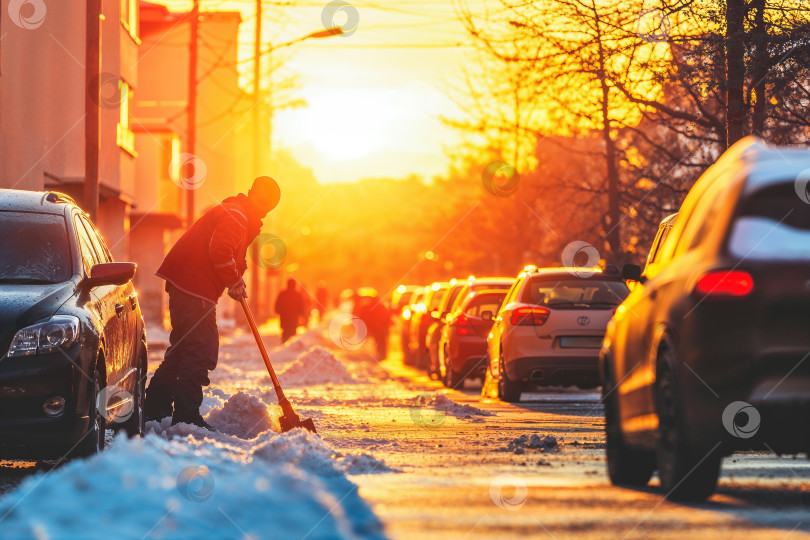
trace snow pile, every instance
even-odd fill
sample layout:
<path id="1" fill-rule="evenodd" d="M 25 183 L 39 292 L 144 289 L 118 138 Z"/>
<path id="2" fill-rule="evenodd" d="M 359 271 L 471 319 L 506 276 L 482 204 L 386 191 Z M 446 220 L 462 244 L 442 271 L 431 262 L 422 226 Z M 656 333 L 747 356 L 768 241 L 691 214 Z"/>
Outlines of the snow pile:
<path id="1" fill-rule="evenodd" d="M 295 361 L 283 368 L 279 373 L 280 381 L 283 387 L 305 385 L 313 385 L 330 383 L 349 384 L 356 382 L 343 364 L 329 351 L 319 346 L 315 346 L 298 356 Z"/>
<path id="2" fill-rule="evenodd" d="M 73 461 L 48 473 L 31 476 L 0 502 L 3 536 L 9 538 L 87 539 L 196 538 L 290 538 L 384 538 L 381 524 L 357 493 L 357 488 L 343 476 L 321 477 L 293 467 L 275 465 L 266 460 L 236 463 L 210 445 L 202 455 L 195 446 L 161 440 L 149 434 L 145 439 L 127 439 L 120 435 L 110 449 L 90 459 Z"/>
<path id="3" fill-rule="evenodd" d="M 236 436 L 242 439 L 253 439 L 263 432 L 270 430 L 280 431 L 278 419 L 281 413 L 277 405 L 272 405 L 273 413 L 268 406 L 257 397 L 242 392 L 238 392 L 227 399 L 222 407 L 213 409 L 205 420 L 214 428 L 223 433 Z"/>
<path id="4" fill-rule="evenodd" d="M 411 400 L 411 406 L 417 408 L 431 408 L 461 419 L 471 419 L 475 416 L 495 416 L 495 413 L 477 408 L 467 404 L 460 404 L 454 401 L 444 393 L 438 393 L 434 394 L 426 393 L 417 396 Z"/>
<path id="5" fill-rule="evenodd" d="M 547 450 L 559 449 L 558 440 L 553 435 L 547 435 L 543 437 L 537 434 L 528 435 L 524 434 L 519 437 L 512 440 L 508 444 L 503 450 L 510 451 L 516 454 L 524 454 L 528 450 L 543 452 Z"/>
<path id="6" fill-rule="evenodd" d="M 302 429 L 298 429 L 286 434 L 280 434 L 268 432 L 261 436 L 251 451 L 252 457 L 274 464 L 285 463 L 320 476 L 340 476 L 344 474 L 367 474 L 389 472 L 395 472 L 383 462 L 367 454 L 342 454 L 331 447 L 318 436 Z"/>

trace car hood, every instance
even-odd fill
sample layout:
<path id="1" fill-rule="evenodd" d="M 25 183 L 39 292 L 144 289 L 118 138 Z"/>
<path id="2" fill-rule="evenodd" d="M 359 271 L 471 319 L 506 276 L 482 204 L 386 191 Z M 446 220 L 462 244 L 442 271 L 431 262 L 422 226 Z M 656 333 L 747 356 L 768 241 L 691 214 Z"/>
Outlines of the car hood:
<path id="1" fill-rule="evenodd" d="M 72 281 L 63 283 L 42 285 L 18 285 L 4 284 L 0 285 L 0 356 L 5 354 L 15 333 L 22 328 L 54 314 L 76 292 L 76 284 Z"/>

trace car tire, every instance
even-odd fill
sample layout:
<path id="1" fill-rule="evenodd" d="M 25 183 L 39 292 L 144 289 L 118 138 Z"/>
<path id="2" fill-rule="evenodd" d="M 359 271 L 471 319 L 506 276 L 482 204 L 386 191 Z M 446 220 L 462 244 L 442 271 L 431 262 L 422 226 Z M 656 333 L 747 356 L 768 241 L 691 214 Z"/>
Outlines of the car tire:
<path id="1" fill-rule="evenodd" d="M 145 390 L 147 374 L 147 362 L 146 345 L 142 343 L 142 350 L 139 360 L 136 375 L 136 381 L 133 393 L 133 411 L 131 416 L 121 425 L 129 437 L 142 437 L 145 433 L 145 419 L 146 417 L 144 409 L 145 397 Z"/>
<path id="2" fill-rule="evenodd" d="M 655 470 L 655 451 L 632 448 L 625 443 L 620 424 L 619 401 L 614 384 L 608 380 L 603 387 L 603 401 L 605 410 L 607 467 L 610 480 L 614 485 L 625 486 L 646 486 Z"/>
<path id="3" fill-rule="evenodd" d="M 103 369 L 103 365 L 100 361 L 94 373 L 91 388 L 91 393 L 89 396 L 90 404 L 88 430 L 74 450 L 75 457 L 86 457 L 94 455 L 101 452 L 105 446 L 106 420 L 104 416 L 99 409 L 97 404 L 99 396 L 102 390 L 102 376 L 98 370 Z"/>
<path id="4" fill-rule="evenodd" d="M 497 388 L 498 397 L 501 401 L 513 403 L 521 401 L 520 400 L 523 389 L 523 384 L 519 381 L 509 381 L 505 368 L 505 363 L 503 355 L 503 351 L 501 351 L 499 359 L 499 374 Z"/>
<path id="5" fill-rule="evenodd" d="M 430 380 L 438 380 L 440 376 L 438 362 L 438 350 L 435 355 L 431 353 L 429 356 L 428 373 Z"/>
<path id="6" fill-rule="evenodd" d="M 460 372 L 454 369 L 451 362 L 448 362 L 446 366 L 446 375 L 444 381 L 445 386 L 450 389 L 458 389 L 463 388 L 465 379 Z"/>
<path id="7" fill-rule="evenodd" d="M 659 420 L 656 456 L 658 473 L 666 498 L 677 501 L 701 501 L 706 499 L 716 490 L 722 458 L 718 445 L 707 452 L 690 446 L 686 438 L 686 432 L 680 407 L 680 398 L 673 370 L 674 353 L 665 348 L 659 353 L 655 386 L 655 405 Z"/>

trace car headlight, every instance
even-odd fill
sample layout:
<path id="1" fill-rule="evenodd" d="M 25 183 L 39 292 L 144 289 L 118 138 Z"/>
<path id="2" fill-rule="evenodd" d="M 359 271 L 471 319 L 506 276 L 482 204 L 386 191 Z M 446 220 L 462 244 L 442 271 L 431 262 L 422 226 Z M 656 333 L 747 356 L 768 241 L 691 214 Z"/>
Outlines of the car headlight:
<path id="1" fill-rule="evenodd" d="M 61 315 L 55 315 L 46 321 L 29 326 L 18 331 L 13 338 L 7 356 L 11 357 L 26 356 L 49 352 L 59 348 L 66 348 L 72 345 L 78 340 L 79 332 L 79 319 L 73 316 Z"/>

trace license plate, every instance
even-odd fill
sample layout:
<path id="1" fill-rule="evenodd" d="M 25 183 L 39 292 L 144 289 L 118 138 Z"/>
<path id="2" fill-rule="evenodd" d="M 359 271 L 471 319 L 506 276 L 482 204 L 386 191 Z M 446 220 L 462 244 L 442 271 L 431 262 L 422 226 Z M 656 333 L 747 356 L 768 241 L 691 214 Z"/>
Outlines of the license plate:
<path id="1" fill-rule="evenodd" d="M 570 336 L 566 337 L 559 337 L 559 343 L 561 348 L 580 348 L 597 349 L 601 348 L 602 341 L 602 337 L 598 336 Z"/>

